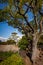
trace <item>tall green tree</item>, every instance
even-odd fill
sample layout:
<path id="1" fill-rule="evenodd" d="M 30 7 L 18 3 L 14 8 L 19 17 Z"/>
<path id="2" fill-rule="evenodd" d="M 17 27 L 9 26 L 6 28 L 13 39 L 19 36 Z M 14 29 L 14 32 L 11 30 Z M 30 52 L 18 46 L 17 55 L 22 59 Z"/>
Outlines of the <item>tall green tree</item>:
<path id="1" fill-rule="evenodd" d="M 33 62 L 33 65 L 35 65 L 35 60 L 38 54 L 37 51 L 37 43 L 41 35 L 43 35 L 43 26 L 42 28 L 43 24 L 43 0 L 6 0 L 6 1 L 8 4 L 8 6 L 2 10 L 0 10 L 0 21 L 4 20 L 8 20 L 8 22 L 7 23 L 15 28 L 16 28 L 20 29 L 18 30 L 25 34 L 26 37 L 29 42 L 29 35 L 33 37 L 32 48 L 32 54 L 31 58 Z M 33 13 L 34 21 L 33 20 L 32 25 L 28 20 L 29 18 L 27 14 L 29 10 Z M 2 2 L 5 2 L 5 0 L 2 0 Z M 30 13 L 30 15 L 31 15 L 31 14 Z"/>

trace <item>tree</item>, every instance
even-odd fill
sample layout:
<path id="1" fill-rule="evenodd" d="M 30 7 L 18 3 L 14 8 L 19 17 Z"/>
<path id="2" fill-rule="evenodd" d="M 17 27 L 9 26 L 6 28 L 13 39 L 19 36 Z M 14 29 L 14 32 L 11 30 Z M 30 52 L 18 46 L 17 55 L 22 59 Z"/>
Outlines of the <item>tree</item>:
<path id="1" fill-rule="evenodd" d="M 15 41 L 10 39 L 11 40 L 6 40 L 8 41 L 4 43 L 8 44 L 16 44 L 16 42 Z"/>
<path id="2" fill-rule="evenodd" d="M 10 39 L 15 40 L 17 43 L 19 36 L 16 34 L 18 33 L 13 32 L 9 38 Z"/>
<path id="3" fill-rule="evenodd" d="M 6 41 L 2 41 L 4 42 L 0 41 L 0 45 L 5 45 L 16 44 L 15 40 L 9 39 L 5 42 Z"/>
<path id="4" fill-rule="evenodd" d="M 28 41 L 29 41 L 29 36 L 32 36 L 33 37 L 32 46 L 32 57 L 31 58 L 33 62 L 33 65 L 35 64 L 35 60 L 37 55 L 37 44 L 39 39 L 42 34 L 43 36 L 43 26 L 42 28 L 43 24 L 43 1 L 41 0 L 6 0 L 8 4 L 8 5 L 4 10 L 0 10 L 0 14 L 1 14 L 0 18 L 1 20 L 0 21 L 4 20 L 8 20 L 8 22 L 7 23 L 15 28 L 16 28 L 20 29 L 18 30 L 24 33 Z M 29 10 L 33 13 L 34 20 L 31 25 L 31 23 L 29 23 L 29 22 L 27 18 L 28 18 L 28 15 L 25 14 L 27 14 Z M 4 3 L 4 0 L 3 1 Z M 26 7 L 26 8 L 25 9 L 25 7 Z"/>

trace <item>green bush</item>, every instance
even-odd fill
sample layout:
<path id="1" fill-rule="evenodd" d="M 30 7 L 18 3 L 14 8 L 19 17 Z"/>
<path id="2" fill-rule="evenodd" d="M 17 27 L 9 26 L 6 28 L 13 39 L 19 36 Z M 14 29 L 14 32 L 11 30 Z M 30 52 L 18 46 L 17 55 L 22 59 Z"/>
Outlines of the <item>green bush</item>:
<path id="1" fill-rule="evenodd" d="M 0 65 L 24 65 L 23 61 L 19 54 L 17 53 L 16 53 L 11 56 L 6 59 L 8 60 L 4 60 L 4 61 L 0 63 Z"/>
<path id="2" fill-rule="evenodd" d="M 15 53 L 8 51 L 10 52 L 0 52 L 0 58 L 2 61 L 6 59 L 13 54 Z"/>
<path id="3" fill-rule="evenodd" d="M 21 49 L 25 50 L 29 42 L 28 41 L 26 37 L 24 35 L 20 41 L 19 41 L 18 45 L 20 48 Z"/>

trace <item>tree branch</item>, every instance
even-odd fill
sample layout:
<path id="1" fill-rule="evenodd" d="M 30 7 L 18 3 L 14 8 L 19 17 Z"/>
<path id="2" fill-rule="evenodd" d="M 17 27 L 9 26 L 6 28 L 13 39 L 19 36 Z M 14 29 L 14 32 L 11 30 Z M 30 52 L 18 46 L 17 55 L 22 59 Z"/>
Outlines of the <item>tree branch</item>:
<path id="1" fill-rule="evenodd" d="M 23 16 L 23 17 L 25 20 L 27 24 L 31 29 L 31 30 L 33 34 L 34 30 L 32 26 L 30 24 L 25 16 L 25 15 L 20 12 L 20 9 L 17 5 L 16 7 L 18 8 L 18 12 L 17 13 L 22 16 Z M 9 14 L 11 15 L 11 17 L 15 18 L 14 17 L 11 12 L 11 10 Z"/>
<path id="2" fill-rule="evenodd" d="M 24 14 L 24 15 L 28 12 L 29 8 L 32 9 L 33 9 L 33 7 L 26 4 L 24 5 L 28 7 L 27 8 Z"/>
<path id="3" fill-rule="evenodd" d="M 34 32 L 34 29 L 33 28 L 28 21 L 24 14 L 22 14 L 19 12 L 17 12 L 21 15 L 22 15 L 26 22 L 29 27 L 31 28 L 32 32 Z"/>
<path id="4" fill-rule="evenodd" d="M 29 8 L 27 6 L 27 9 L 24 14 L 24 15 L 28 12 Z"/>
<path id="5" fill-rule="evenodd" d="M 36 16 L 34 11 L 34 7 L 30 6 L 29 7 L 26 3 L 25 6 L 27 6 L 27 9 L 25 13 L 23 14 L 26 14 L 27 13 L 29 8 L 31 8 L 32 9 L 34 14 L 34 18 L 36 26 L 36 31 L 38 28 L 38 24 Z M 35 0 L 35 7 L 37 4 L 37 0 Z M 32 0 L 30 4 L 31 5 L 33 1 L 34 0 Z"/>
<path id="6" fill-rule="evenodd" d="M 24 5 L 28 7 L 27 8 L 24 14 L 24 15 L 28 12 L 29 8 L 32 8 L 31 3 L 32 5 L 33 0 L 31 0 L 31 1 L 28 6 L 27 4 Z"/>
<path id="7" fill-rule="evenodd" d="M 31 5 L 23 4 L 29 8 L 33 9 L 33 7 Z"/>
<path id="8" fill-rule="evenodd" d="M 24 15 L 24 18 L 27 24 L 31 29 L 34 33 L 34 30 L 30 23 L 28 21 L 26 17 Z"/>
<path id="9" fill-rule="evenodd" d="M 42 9 L 39 8 L 39 11 L 38 11 L 41 16 L 43 16 L 43 14 L 40 10 Z"/>
<path id="10" fill-rule="evenodd" d="M 37 16 L 34 16 L 34 18 L 36 26 L 36 31 L 38 28 Z"/>
<path id="11" fill-rule="evenodd" d="M 42 18 L 39 24 L 40 30 L 40 34 L 42 31 L 42 27 L 43 17 Z"/>

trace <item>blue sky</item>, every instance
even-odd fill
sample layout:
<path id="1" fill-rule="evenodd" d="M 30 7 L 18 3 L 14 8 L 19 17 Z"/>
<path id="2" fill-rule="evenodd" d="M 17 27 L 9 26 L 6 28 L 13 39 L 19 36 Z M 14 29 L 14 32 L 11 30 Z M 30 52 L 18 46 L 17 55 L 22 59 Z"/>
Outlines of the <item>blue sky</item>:
<path id="1" fill-rule="evenodd" d="M 11 34 L 12 32 L 17 31 L 15 29 L 10 26 L 7 25 L 9 24 L 1 22 L 0 25 L 0 36 L 3 37 L 8 38 Z"/>
<path id="2" fill-rule="evenodd" d="M 18 30 L 13 28 L 14 27 L 8 26 L 8 24 L 4 22 L 1 22 L 0 25 L 0 37 L 9 38 L 9 36 L 10 36 L 12 32 L 17 32 L 20 37 L 22 35 Z M 33 15 L 30 11 L 28 14 L 29 18 L 28 20 L 30 20 L 28 21 L 32 20 Z M 0 4 L 0 9 L 2 9 L 7 6 L 4 2 L 3 4 Z"/>
<path id="3" fill-rule="evenodd" d="M 7 5 L 7 3 L 2 3 L 4 4 L 0 3 L 0 9 L 2 9 L 6 7 Z"/>
<path id="4" fill-rule="evenodd" d="M 7 23 L 3 22 L 1 22 L 0 25 L 0 37 L 9 38 L 9 36 L 10 36 L 12 32 L 17 32 L 20 37 L 21 33 L 17 30 L 19 29 L 14 29 L 14 28 L 10 26 L 9 27 Z"/>

